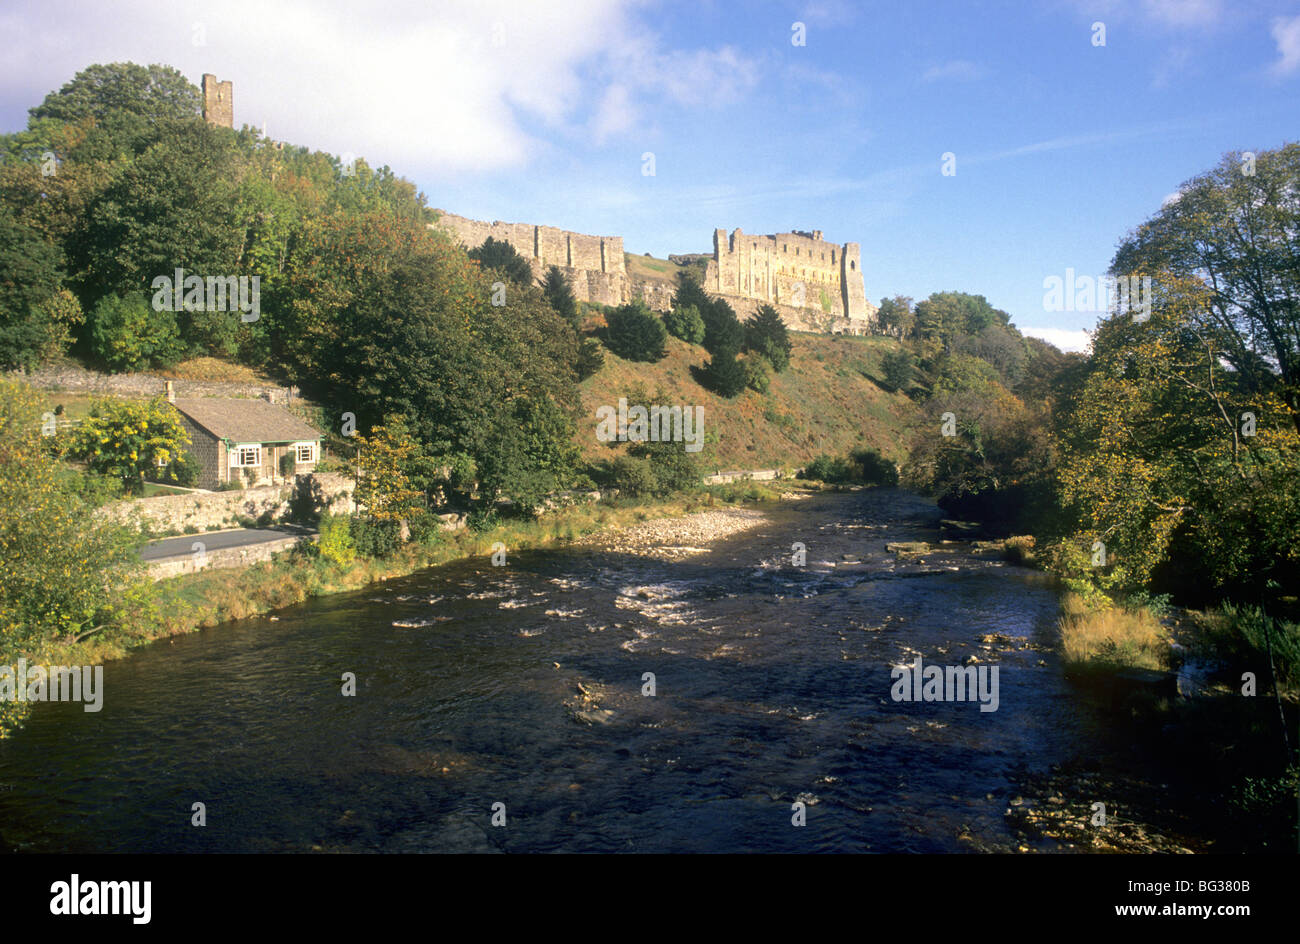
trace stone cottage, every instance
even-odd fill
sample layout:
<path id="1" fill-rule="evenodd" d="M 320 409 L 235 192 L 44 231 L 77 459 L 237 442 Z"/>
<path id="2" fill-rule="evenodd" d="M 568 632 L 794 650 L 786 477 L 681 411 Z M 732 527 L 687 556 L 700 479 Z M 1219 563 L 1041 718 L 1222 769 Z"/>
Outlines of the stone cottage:
<path id="1" fill-rule="evenodd" d="M 321 456 L 321 437 L 319 432 L 287 410 L 261 399 L 223 399 L 219 398 L 175 399 L 169 389 L 168 399 L 181 415 L 181 419 L 192 440 L 190 450 L 200 465 L 198 487 L 214 490 L 231 481 L 250 487 L 279 484 L 296 475 L 313 471 Z"/>

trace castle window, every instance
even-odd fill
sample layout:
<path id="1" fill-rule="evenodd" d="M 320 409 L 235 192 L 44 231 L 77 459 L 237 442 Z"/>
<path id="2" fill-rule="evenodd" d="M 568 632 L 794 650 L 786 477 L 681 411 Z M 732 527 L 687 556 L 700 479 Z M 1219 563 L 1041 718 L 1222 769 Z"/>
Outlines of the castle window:
<path id="1" fill-rule="evenodd" d="M 797 257 L 800 253 L 800 251 L 799 247 L 796 247 L 795 254 Z"/>
<path id="2" fill-rule="evenodd" d="M 831 261 L 833 265 L 836 261 L 836 255 L 835 251 L 831 251 Z"/>
<path id="3" fill-rule="evenodd" d="M 788 244 L 782 244 L 782 252 L 788 252 Z"/>
<path id="4" fill-rule="evenodd" d="M 855 270 L 856 266 L 855 262 L 851 261 L 850 266 L 851 270 Z"/>

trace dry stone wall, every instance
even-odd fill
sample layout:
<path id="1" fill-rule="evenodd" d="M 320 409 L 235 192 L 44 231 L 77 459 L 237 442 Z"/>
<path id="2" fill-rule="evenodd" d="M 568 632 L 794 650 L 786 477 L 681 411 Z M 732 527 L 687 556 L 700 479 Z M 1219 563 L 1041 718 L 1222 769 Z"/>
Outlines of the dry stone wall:
<path id="1" fill-rule="evenodd" d="M 118 502 L 101 508 L 99 513 L 126 523 L 138 522 L 154 534 L 197 533 L 220 528 L 236 527 L 249 519 L 266 523 L 278 522 L 287 516 L 293 485 L 283 485 L 217 492 L 195 492 Z M 320 487 L 327 509 L 337 513 L 349 513 L 355 510 L 352 494 L 355 486 L 350 477 L 335 473 L 321 473 L 310 476 Z"/>

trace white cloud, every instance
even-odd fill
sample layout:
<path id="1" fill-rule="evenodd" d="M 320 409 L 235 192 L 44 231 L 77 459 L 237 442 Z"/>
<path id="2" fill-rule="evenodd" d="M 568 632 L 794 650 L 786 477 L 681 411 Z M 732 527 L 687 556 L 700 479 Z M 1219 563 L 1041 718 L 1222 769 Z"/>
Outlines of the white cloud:
<path id="1" fill-rule="evenodd" d="M 1071 330 L 1046 327 L 1024 327 L 1019 329 L 1023 335 L 1038 338 L 1052 344 L 1063 351 L 1084 353 L 1088 352 L 1091 342 L 1091 333 L 1085 329 Z"/>
<path id="2" fill-rule="evenodd" d="M 946 79 L 963 80 L 972 80 L 980 78 L 985 74 L 985 70 L 980 66 L 972 61 L 959 59 L 932 66 L 925 71 L 922 77 L 924 81 L 928 82 Z"/>
<path id="3" fill-rule="evenodd" d="M 1271 33 L 1277 45 L 1279 58 L 1272 66 L 1274 75 L 1285 76 L 1293 74 L 1300 70 L 1300 15 L 1289 18 L 1278 18 L 1273 21 Z"/>
<path id="4" fill-rule="evenodd" d="M 365 156 L 372 164 L 389 164 L 408 174 L 417 168 L 437 174 L 521 166 L 545 150 L 541 132 L 587 128 L 605 137 L 627 132 L 640 105 L 666 97 L 682 105 L 708 104 L 745 93 L 757 79 L 757 67 L 734 50 L 664 50 L 632 16 L 638 0 L 561 0 L 524 4 L 495 0 L 453 0 L 437 3 L 391 0 L 379 12 L 350 0 L 215 0 L 211 2 L 131 0 L 113 4 L 83 4 L 68 0 L 29 0 L 0 14 L 8 49 L 0 67 L 0 97 L 29 107 L 91 63 L 125 61 L 172 64 L 197 84 L 204 71 L 233 81 L 235 122 L 266 127 L 270 137 L 332 152 Z M 195 46 L 196 23 L 203 26 L 205 45 Z M 695 93 L 702 87 L 713 91 L 702 103 Z"/>

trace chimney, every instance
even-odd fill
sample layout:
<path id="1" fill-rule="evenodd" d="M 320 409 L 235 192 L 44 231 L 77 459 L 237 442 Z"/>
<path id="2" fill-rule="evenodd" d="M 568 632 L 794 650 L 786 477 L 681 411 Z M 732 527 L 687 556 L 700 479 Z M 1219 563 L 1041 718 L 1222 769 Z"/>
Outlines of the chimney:
<path id="1" fill-rule="evenodd" d="M 164 387 L 167 401 L 174 404 L 175 398 L 174 383 L 170 380 L 165 380 Z"/>

